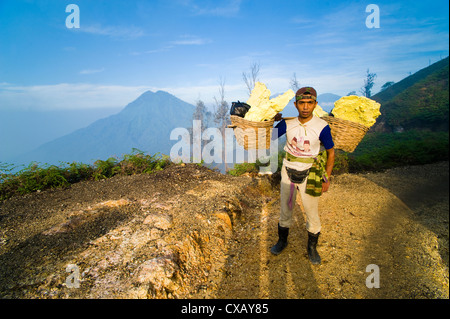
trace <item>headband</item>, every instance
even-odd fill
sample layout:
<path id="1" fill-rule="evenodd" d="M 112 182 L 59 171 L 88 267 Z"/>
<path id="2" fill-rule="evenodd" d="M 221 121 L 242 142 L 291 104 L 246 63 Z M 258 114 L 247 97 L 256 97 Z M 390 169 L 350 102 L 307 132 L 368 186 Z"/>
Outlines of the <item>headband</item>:
<path id="1" fill-rule="evenodd" d="M 316 99 L 316 97 L 310 94 L 300 94 L 302 95 L 297 95 L 296 97 L 296 101 L 298 101 L 302 99 L 311 99 L 315 101 Z"/>

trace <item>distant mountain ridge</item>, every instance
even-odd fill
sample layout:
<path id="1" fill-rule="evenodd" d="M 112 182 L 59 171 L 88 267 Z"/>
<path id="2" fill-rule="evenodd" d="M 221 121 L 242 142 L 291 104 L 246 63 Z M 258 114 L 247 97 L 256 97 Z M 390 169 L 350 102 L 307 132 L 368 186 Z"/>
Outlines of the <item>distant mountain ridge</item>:
<path id="1" fill-rule="evenodd" d="M 449 65 L 449 56 L 431 65 L 420 70 L 396 83 L 384 90 L 370 97 L 380 103 L 383 103 L 388 101 L 395 97 L 398 94 L 407 89 L 416 83 L 424 79 L 431 74 Z"/>
<path id="2" fill-rule="evenodd" d="M 325 111 L 329 113 L 333 109 L 334 105 L 334 102 L 341 98 L 341 96 L 331 93 L 323 93 L 318 95 L 317 100 L 320 107 Z M 282 113 L 284 117 L 293 117 L 298 116 L 298 112 L 294 105 L 295 99 L 294 97 L 293 99 L 291 99 L 283 110 Z M 271 96 L 270 98 L 274 98 L 282 93 L 278 93 Z"/>
<path id="3" fill-rule="evenodd" d="M 98 159 L 104 159 L 114 156 L 120 157 L 124 154 L 130 153 L 133 147 L 150 154 L 159 153 L 169 154 L 171 148 L 170 133 L 175 127 L 183 127 L 187 128 L 192 126 L 192 115 L 195 107 L 190 104 L 179 99 L 173 95 L 164 91 L 147 91 L 130 103 L 121 111 L 114 115 L 98 120 L 86 127 L 42 145 L 34 150 L 16 158 L 15 163 L 27 164 L 33 161 L 42 163 L 55 164 L 62 162 L 75 162 L 92 163 Z"/>
<path id="4" fill-rule="evenodd" d="M 52 141 L 57 138 L 71 133 L 78 129 L 88 126 L 97 120 L 118 113 L 123 109 L 124 105 L 121 107 L 111 107 L 70 109 L 48 110 L 32 110 L 14 109 L 8 110 L 0 109 L 0 162 L 10 163 L 15 157 L 31 151 L 45 143 Z"/>
<path id="5" fill-rule="evenodd" d="M 330 113 L 331 111 L 334 107 L 334 102 L 340 99 L 342 97 L 340 96 L 335 94 L 329 93 L 322 93 L 324 94 L 319 94 L 317 98 L 318 103 L 324 111 Z"/>
<path id="6" fill-rule="evenodd" d="M 413 129 L 424 129 L 438 131 L 448 131 L 449 111 L 449 56 L 411 75 L 388 88 L 374 95 L 370 98 L 382 104 L 380 110 L 381 114 L 376 123 L 373 127 L 371 131 L 395 131 Z"/>

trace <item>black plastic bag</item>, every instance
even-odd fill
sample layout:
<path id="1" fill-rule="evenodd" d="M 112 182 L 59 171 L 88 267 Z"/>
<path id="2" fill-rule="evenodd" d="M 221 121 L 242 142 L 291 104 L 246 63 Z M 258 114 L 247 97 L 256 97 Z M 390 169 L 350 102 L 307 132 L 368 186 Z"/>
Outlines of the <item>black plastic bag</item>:
<path id="1" fill-rule="evenodd" d="M 231 115 L 235 115 L 240 117 L 244 117 L 246 113 L 247 113 L 251 106 L 246 103 L 238 101 L 239 102 L 232 102 L 232 107 L 231 105 L 230 113 Z"/>

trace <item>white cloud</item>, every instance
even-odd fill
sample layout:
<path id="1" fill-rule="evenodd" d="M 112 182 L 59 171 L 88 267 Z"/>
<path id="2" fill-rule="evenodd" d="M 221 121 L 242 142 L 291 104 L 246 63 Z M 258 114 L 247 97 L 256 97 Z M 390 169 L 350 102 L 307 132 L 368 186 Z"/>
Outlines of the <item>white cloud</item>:
<path id="1" fill-rule="evenodd" d="M 171 87 L 153 88 L 152 91 L 162 90 L 168 92 L 185 101 L 194 105 L 199 98 L 207 104 L 212 104 L 214 101 L 214 97 L 219 97 L 219 83 L 210 83 L 212 84 L 196 85 L 181 87 Z M 229 84 L 225 83 L 225 98 L 229 103 L 238 99 L 242 100 L 248 98 L 247 90 L 244 84 L 236 83 Z"/>
<path id="2" fill-rule="evenodd" d="M 4 109 L 44 110 L 84 109 L 91 108 L 123 107 L 135 99 L 149 88 L 144 86 L 95 85 L 91 84 L 74 84 L 62 83 L 53 85 L 17 86 L 12 85 L 3 87 L 0 91 L 0 107 Z"/>
<path id="3" fill-rule="evenodd" d="M 81 74 L 85 75 L 99 73 L 103 72 L 106 69 L 102 68 L 100 69 L 86 69 L 79 72 Z"/>
<path id="4" fill-rule="evenodd" d="M 129 103 L 133 101 L 143 93 L 149 90 L 155 92 L 159 90 L 166 91 L 187 102 L 193 104 L 199 99 L 210 105 L 214 102 L 214 97 L 218 97 L 218 92 L 219 86 L 217 82 L 211 81 L 210 83 L 179 87 L 131 86 L 114 85 L 74 84 L 63 83 L 52 85 L 18 86 L 4 84 L 0 91 L 0 109 L 44 110 L 86 109 L 91 108 L 105 108 L 124 107 Z M 238 99 L 243 100 L 249 98 L 244 84 L 237 82 L 237 84 L 225 84 L 225 99 L 230 102 Z"/>
<path id="5" fill-rule="evenodd" d="M 171 41 L 166 44 L 164 44 L 160 47 L 155 49 L 143 51 L 134 51 L 130 53 L 130 55 L 139 56 L 137 55 L 150 54 L 159 53 L 168 51 L 173 49 L 177 47 L 178 46 L 189 46 L 194 45 L 196 46 L 208 44 L 212 42 L 213 41 L 209 39 L 196 36 L 188 35 L 182 35 L 184 36 L 180 36 L 178 40 Z"/>
<path id="6" fill-rule="evenodd" d="M 207 0 L 199 1 L 187 0 L 183 0 L 179 2 L 190 10 L 193 14 L 198 15 L 218 16 L 223 17 L 227 17 L 234 16 L 239 13 L 242 0 Z"/>
<path id="7" fill-rule="evenodd" d="M 290 58 L 293 72 L 297 72 L 300 82 L 305 83 L 310 74 L 310 81 L 323 93 L 328 92 L 343 95 L 353 90 L 358 91 L 363 84 L 365 72 L 369 67 L 371 72 L 377 73 L 377 77 L 374 92 L 378 91 L 385 82 L 402 80 L 409 72 L 413 73 L 428 65 L 428 59 L 435 63 L 442 51 L 444 56 L 448 51 L 448 30 L 440 30 L 441 20 L 432 18 L 419 18 L 409 17 L 404 11 L 407 4 L 380 5 L 381 15 L 381 27 L 377 29 L 368 29 L 365 25 L 365 20 L 368 14 L 365 10 L 365 4 L 355 3 L 353 5 L 337 6 L 335 10 L 329 12 L 313 21 L 296 17 L 290 20 L 294 28 L 306 29 L 314 43 L 309 47 L 302 36 L 287 38 L 287 47 L 292 50 L 296 50 L 301 53 L 302 60 L 309 62 L 313 67 L 301 63 Z M 324 57 L 323 52 L 332 53 L 332 55 Z"/>
<path id="8" fill-rule="evenodd" d="M 82 32 L 97 35 L 106 36 L 117 39 L 126 39 L 130 40 L 139 38 L 145 35 L 145 32 L 141 28 L 133 26 L 104 26 L 96 24 L 97 25 L 91 25 L 85 26 L 81 25 L 79 29 L 71 29 L 77 32 Z"/>
<path id="9" fill-rule="evenodd" d="M 207 44 L 212 42 L 211 40 L 204 38 L 197 37 L 193 36 L 184 36 L 182 39 L 170 42 L 173 46 L 182 45 L 202 45 Z"/>

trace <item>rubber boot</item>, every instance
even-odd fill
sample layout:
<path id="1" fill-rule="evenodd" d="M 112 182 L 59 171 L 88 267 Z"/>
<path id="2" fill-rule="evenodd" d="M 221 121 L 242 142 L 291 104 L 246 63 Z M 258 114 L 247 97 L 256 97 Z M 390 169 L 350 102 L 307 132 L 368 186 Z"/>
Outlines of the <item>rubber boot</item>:
<path id="1" fill-rule="evenodd" d="M 309 259 L 312 264 L 320 264 L 321 262 L 321 258 L 316 249 L 318 240 L 320 233 L 314 234 L 308 232 L 308 239 L 307 250 Z"/>
<path id="2" fill-rule="evenodd" d="M 288 244 L 287 239 L 289 232 L 289 228 L 287 228 L 283 227 L 278 224 L 278 231 L 279 239 L 278 241 L 270 250 L 272 254 L 277 255 L 281 253 L 287 245 Z"/>

